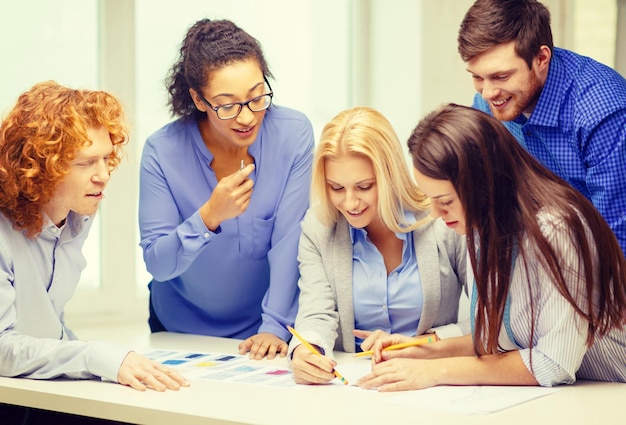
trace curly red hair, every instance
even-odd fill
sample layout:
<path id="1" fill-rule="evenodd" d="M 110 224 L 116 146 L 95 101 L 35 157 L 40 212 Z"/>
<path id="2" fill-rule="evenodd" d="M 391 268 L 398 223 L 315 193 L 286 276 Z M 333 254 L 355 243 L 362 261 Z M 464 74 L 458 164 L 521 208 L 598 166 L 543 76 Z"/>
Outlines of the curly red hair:
<path id="1" fill-rule="evenodd" d="M 29 237 L 33 237 L 40 232 L 43 224 L 42 207 L 51 200 L 58 185 L 70 171 L 70 165 L 80 149 L 91 143 L 87 135 L 87 128 L 106 127 L 113 144 L 113 151 L 109 158 L 109 166 L 111 171 L 117 167 L 123 153 L 122 147 L 128 140 L 128 131 L 125 125 L 123 108 L 119 100 L 105 91 L 76 90 L 65 87 L 53 81 L 37 83 L 18 98 L 17 103 L 4 119 L 0 127 L 0 211 L 11 220 L 17 230 L 24 230 Z"/>

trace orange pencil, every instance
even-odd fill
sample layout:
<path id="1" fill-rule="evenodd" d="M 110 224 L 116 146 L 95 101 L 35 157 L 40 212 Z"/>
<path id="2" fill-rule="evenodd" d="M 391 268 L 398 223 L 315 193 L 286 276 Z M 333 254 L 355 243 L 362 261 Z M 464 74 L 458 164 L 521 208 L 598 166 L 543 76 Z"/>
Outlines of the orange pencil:
<path id="1" fill-rule="evenodd" d="M 287 328 L 293 336 L 294 336 L 312 353 L 321 356 L 323 355 L 314 347 L 307 341 L 298 334 L 292 326 L 287 326 Z M 348 385 L 348 381 L 334 368 L 333 372 L 335 376 L 339 379 L 346 385 Z"/>
<path id="2" fill-rule="evenodd" d="M 427 335 L 404 343 L 394 344 L 383 348 L 383 350 L 395 350 L 413 346 L 418 346 L 434 342 L 436 341 L 436 337 L 433 335 Z M 371 350 L 367 351 L 361 352 L 355 354 L 356 357 L 370 356 L 375 353 Z"/>

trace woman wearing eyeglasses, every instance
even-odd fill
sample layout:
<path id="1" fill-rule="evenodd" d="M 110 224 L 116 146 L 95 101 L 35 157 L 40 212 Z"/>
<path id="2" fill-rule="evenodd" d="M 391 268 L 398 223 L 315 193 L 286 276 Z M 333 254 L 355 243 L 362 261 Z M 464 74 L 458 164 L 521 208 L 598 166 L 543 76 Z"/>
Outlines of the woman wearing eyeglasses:
<path id="1" fill-rule="evenodd" d="M 144 262 L 153 279 L 150 283 L 150 326 L 152 331 L 171 331 L 244 339 L 238 349 L 254 358 L 286 356 L 289 333 L 285 326 L 293 323 L 297 309 L 297 251 L 301 220 L 307 208 L 314 140 L 312 126 L 303 113 L 272 104 L 271 74 L 258 41 L 230 21 L 205 19 L 197 22 L 189 29 L 181 46 L 178 59 L 167 77 L 170 110 L 177 119 L 161 128 L 146 140 L 141 162 L 139 217 Z"/>

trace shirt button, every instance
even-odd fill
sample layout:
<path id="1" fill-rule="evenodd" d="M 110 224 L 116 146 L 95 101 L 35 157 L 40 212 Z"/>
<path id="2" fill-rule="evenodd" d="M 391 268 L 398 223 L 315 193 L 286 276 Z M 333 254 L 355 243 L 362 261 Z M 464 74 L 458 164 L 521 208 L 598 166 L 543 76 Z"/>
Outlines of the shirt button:
<path id="1" fill-rule="evenodd" d="M 397 270 L 396 272 L 395 270 L 392 274 L 392 276 L 397 276 L 398 274 Z"/>
<path id="2" fill-rule="evenodd" d="M 210 236 L 211 235 L 207 232 L 206 233 L 205 231 L 204 236 L 207 240 Z"/>

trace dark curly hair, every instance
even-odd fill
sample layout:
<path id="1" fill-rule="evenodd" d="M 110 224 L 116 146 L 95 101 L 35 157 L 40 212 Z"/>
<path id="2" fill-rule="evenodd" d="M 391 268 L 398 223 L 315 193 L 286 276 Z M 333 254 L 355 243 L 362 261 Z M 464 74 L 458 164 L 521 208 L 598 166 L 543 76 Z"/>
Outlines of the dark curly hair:
<path id="1" fill-rule="evenodd" d="M 52 199 L 55 189 L 70 171 L 70 166 L 76 155 L 89 141 L 86 128 L 103 126 L 108 132 L 114 148 L 109 158 L 109 167 L 111 171 L 117 166 L 123 153 L 122 146 L 129 140 L 122 106 L 118 99 L 104 91 L 76 90 L 65 87 L 53 81 L 37 83 L 20 96 L 16 104 L 0 125 L 0 211 L 13 222 L 16 229 L 24 229 L 28 237 L 35 237 L 41 230 L 43 224 L 42 207 Z"/>
<path id="2" fill-rule="evenodd" d="M 178 59 L 170 70 L 165 82 L 170 96 L 168 103 L 172 116 L 200 118 L 204 113 L 197 110 L 189 92 L 190 87 L 199 92 L 207 83 L 209 73 L 215 70 L 236 62 L 252 58 L 257 61 L 265 78 L 271 77 L 260 43 L 253 37 L 229 20 L 216 20 L 202 19 L 189 28 L 180 48 Z"/>

